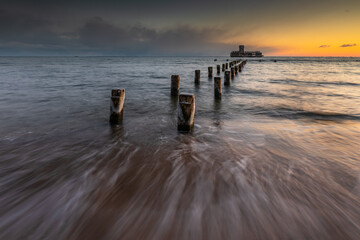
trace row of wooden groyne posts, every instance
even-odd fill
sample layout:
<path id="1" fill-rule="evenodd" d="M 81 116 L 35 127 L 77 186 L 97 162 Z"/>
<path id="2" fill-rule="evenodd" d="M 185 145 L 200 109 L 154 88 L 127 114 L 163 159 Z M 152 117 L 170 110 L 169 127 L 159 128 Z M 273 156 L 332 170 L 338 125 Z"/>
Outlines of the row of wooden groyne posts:
<path id="1" fill-rule="evenodd" d="M 194 94 L 180 93 L 180 75 L 171 75 L 171 95 L 174 97 L 178 97 L 178 130 L 182 132 L 187 132 L 191 131 L 194 125 L 195 105 L 195 98 Z M 125 89 L 114 89 L 111 91 L 110 112 L 110 124 L 118 124 L 122 122 L 123 116 L 123 112 L 125 97 Z M 224 85 L 228 87 L 231 83 L 231 81 L 240 71 L 241 73 L 243 68 L 247 62 L 247 60 L 242 61 L 238 59 L 230 62 L 227 62 L 221 65 L 217 65 L 217 74 L 220 75 L 221 69 L 224 74 Z M 214 77 L 214 99 L 221 99 L 222 95 L 222 81 L 221 77 Z M 200 84 L 200 70 L 195 70 L 195 84 Z M 208 67 L 208 77 L 211 78 L 213 77 L 213 67 Z"/>

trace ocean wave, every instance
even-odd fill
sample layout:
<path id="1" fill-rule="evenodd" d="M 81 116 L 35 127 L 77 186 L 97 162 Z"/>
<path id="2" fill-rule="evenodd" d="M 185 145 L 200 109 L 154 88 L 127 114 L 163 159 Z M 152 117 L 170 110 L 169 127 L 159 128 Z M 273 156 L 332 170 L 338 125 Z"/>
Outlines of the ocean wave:
<path id="1" fill-rule="evenodd" d="M 308 84 L 313 85 L 317 85 L 319 86 L 324 85 L 328 85 L 345 86 L 360 86 L 360 84 L 359 83 L 349 82 L 337 81 L 339 82 L 326 82 L 308 81 L 304 81 L 293 79 L 274 79 L 269 81 L 270 83 L 279 84 L 298 85 Z"/>
<path id="2" fill-rule="evenodd" d="M 294 119 L 308 119 L 312 120 L 333 121 L 343 121 L 345 120 L 360 121 L 360 114 L 355 114 L 339 113 L 333 112 L 315 111 L 311 111 L 298 109 L 286 108 L 281 107 L 277 108 L 266 109 L 264 108 L 258 107 L 253 109 L 255 115 L 264 115 L 277 118 Z"/>
<path id="3" fill-rule="evenodd" d="M 166 76 L 160 76 L 153 75 L 149 76 L 150 78 L 157 79 L 168 79 L 168 77 Z"/>

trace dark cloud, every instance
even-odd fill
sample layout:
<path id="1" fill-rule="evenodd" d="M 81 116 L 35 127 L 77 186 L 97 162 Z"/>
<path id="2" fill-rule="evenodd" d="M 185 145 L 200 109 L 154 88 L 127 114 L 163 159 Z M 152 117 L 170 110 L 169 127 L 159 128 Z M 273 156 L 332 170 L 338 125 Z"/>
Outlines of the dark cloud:
<path id="1" fill-rule="evenodd" d="M 99 17 L 95 17 L 86 22 L 78 31 L 79 41 L 84 45 L 96 49 L 105 49 L 134 54 L 139 54 L 143 53 L 152 54 L 179 54 L 204 53 L 214 54 L 224 50 L 224 47 L 229 48 L 227 45 L 216 43 L 216 38 L 221 34 L 225 34 L 226 31 L 215 28 L 197 28 L 185 25 L 177 25 L 170 28 L 160 29 L 155 29 L 146 27 L 140 24 L 133 26 L 119 27 L 105 21 Z M 209 51 L 209 47 L 213 47 L 213 51 Z"/>
<path id="2" fill-rule="evenodd" d="M 332 46 L 329 45 L 320 45 L 319 48 L 328 48 Z"/>
<path id="3" fill-rule="evenodd" d="M 13 14 L 3 10 L 0 10 L 0 42 L 8 41 L 23 42 L 30 44 L 47 43 L 45 44 L 57 42 L 56 41 L 57 38 L 52 29 L 53 25 L 50 21 L 37 17 L 31 15 L 21 14 Z"/>
<path id="4" fill-rule="evenodd" d="M 198 28 L 186 25 L 176 25 L 171 27 L 158 29 L 152 28 L 139 24 L 124 26 L 118 26 L 107 21 L 99 17 L 94 17 L 87 20 L 80 26 L 72 31 L 55 31 L 56 27 L 56 22 L 48 21 L 41 18 L 29 15 L 17 14 L 10 15 L 3 11 L 0 14 L 0 54 L 5 55 L 12 51 L 16 54 L 31 54 L 31 53 L 64 55 L 71 54 L 116 55 L 212 55 L 223 54 L 229 52 L 232 48 L 230 45 L 218 43 L 217 39 L 219 35 L 226 34 L 226 30 L 215 28 Z M 9 24 L 2 24 L 4 22 Z"/>
<path id="5" fill-rule="evenodd" d="M 358 45 L 354 43 L 355 44 L 344 44 L 339 47 L 353 47 Z"/>

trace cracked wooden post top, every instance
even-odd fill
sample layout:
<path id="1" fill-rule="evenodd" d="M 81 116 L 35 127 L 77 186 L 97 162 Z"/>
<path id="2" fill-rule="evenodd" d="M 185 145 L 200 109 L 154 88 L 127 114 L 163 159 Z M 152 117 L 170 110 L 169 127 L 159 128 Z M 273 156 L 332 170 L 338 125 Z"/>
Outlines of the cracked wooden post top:
<path id="1" fill-rule="evenodd" d="M 125 97 L 125 89 L 112 89 L 111 92 L 110 111 L 110 123 L 114 124 L 118 124 L 122 122 L 123 113 L 123 109 Z"/>
<path id="2" fill-rule="evenodd" d="M 195 96 L 192 94 L 185 93 L 181 93 L 179 96 L 178 107 L 178 130 L 183 132 L 187 132 L 191 131 L 194 125 L 195 105 Z"/>

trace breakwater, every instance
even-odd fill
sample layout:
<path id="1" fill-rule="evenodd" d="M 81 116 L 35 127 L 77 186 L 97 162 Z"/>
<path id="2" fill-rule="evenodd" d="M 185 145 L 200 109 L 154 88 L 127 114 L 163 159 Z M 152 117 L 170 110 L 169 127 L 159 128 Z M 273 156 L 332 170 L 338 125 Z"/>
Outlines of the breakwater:
<path id="1" fill-rule="evenodd" d="M 358 220 L 360 159 L 358 147 L 360 137 L 359 80 L 360 59 L 342 58 L 266 58 L 249 60 L 242 72 L 235 74 L 228 87 L 223 84 L 226 71 L 217 76 L 215 65 L 226 63 L 226 57 L 218 57 L 216 63 L 210 57 L 168 57 L 150 58 L 108 57 L 0 58 L 0 160 L 0 205 L 5 206 L 0 213 L 0 239 L 9 239 L 267 239 L 358 239 L 360 229 Z M 180 92 L 193 94 L 195 98 L 194 130 L 184 134 L 178 131 L 178 98 L 171 96 L 171 75 L 180 75 Z M 122 123 L 109 125 L 109 110 L 111 89 L 125 89 Z M 214 77 L 220 77 L 222 90 L 221 100 L 214 99 Z M 200 70 L 200 84 L 195 84 L 195 70 Z M 214 67 L 213 78 L 208 80 L 208 66 Z"/>

